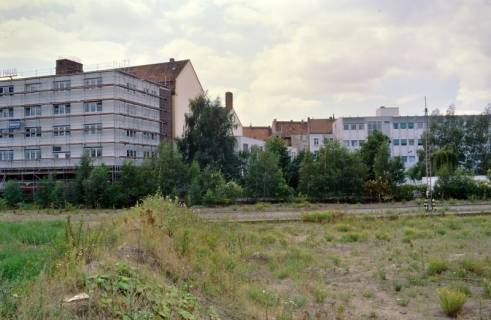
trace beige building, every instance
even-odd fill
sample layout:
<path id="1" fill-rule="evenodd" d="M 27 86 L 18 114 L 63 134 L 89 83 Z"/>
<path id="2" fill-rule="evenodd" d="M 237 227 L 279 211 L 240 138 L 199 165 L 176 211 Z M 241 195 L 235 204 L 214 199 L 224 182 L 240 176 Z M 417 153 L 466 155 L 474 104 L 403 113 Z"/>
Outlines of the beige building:
<path id="1" fill-rule="evenodd" d="M 170 137 L 175 138 L 182 137 L 184 131 L 185 121 L 185 115 L 190 112 L 189 107 L 189 101 L 205 93 L 192 64 L 190 60 L 175 60 L 171 58 L 168 62 L 144 65 L 130 67 L 123 69 L 127 72 L 135 75 L 140 78 L 158 83 L 163 86 L 171 90 L 171 109 L 170 114 L 165 114 L 161 116 L 171 129 Z"/>

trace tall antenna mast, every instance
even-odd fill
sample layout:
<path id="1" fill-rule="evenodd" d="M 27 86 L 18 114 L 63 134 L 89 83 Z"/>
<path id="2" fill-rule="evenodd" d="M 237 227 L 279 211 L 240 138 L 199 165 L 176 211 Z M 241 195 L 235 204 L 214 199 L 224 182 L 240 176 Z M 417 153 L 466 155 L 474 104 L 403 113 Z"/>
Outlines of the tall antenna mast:
<path id="1" fill-rule="evenodd" d="M 430 144 L 429 140 L 430 134 L 430 127 L 428 111 L 426 97 L 426 95 L 424 99 L 425 101 L 425 118 L 426 122 L 425 141 L 425 154 L 426 176 L 426 182 L 427 186 L 426 191 L 426 206 L 425 204 L 426 211 L 433 211 L 432 187 L 432 180 L 431 163 Z"/>

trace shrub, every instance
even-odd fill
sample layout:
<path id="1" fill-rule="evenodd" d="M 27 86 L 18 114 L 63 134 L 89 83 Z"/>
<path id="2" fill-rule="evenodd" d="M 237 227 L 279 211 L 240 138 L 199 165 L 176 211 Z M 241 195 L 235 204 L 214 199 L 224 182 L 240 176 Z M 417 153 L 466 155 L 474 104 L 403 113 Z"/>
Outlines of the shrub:
<path id="1" fill-rule="evenodd" d="M 472 293 L 468 285 L 463 282 L 459 282 L 451 285 L 451 289 L 458 291 L 465 294 L 467 297 L 471 297 L 472 295 Z"/>
<path id="2" fill-rule="evenodd" d="M 440 274 L 448 270 L 448 261 L 439 258 L 435 258 L 435 259 L 430 260 L 428 264 L 427 271 L 428 275 L 433 275 Z"/>
<path id="3" fill-rule="evenodd" d="M 301 217 L 302 221 L 307 222 L 317 222 L 315 223 L 331 222 L 333 221 L 335 217 L 334 213 L 326 211 L 327 212 L 306 212 L 302 213 Z"/>
<path id="4" fill-rule="evenodd" d="M 467 295 L 459 291 L 444 287 L 437 290 L 440 302 L 440 305 L 444 313 L 448 316 L 452 317 L 456 317 L 457 315 L 462 309 L 467 299 Z"/>
<path id="5" fill-rule="evenodd" d="M 4 193 L 4 197 L 7 202 L 9 206 L 15 207 L 16 206 L 23 201 L 22 192 L 17 182 L 12 180 L 10 180 L 6 183 Z"/>
<path id="6" fill-rule="evenodd" d="M 277 305 L 278 303 L 278 298 L 276 293 L 267 291 L 268 290 L 261 289 L 257 287 L 250 287 L 248 291 L 248 295 L 249 299 L 250 299 L 256 303 L 265 307 L 272 307 Z"/>
<path id="7" fill-rule="evenodd" d="M 0 198 L 0 211 L 6 210 L 8 206 L 7 200 L 3 198 Z"/>
<path id="8" fill-rule="evenodd" d="M 351 230 L 351 227 L 349 225 L 345 224 L 337 224 L 336 226 L 336 230 L 340 232 L 347 232 Z"/>
<path id="9" fill-rule="evenodd" d="M 375 233 L 375 236 L 377 240 L 385 241 L 389 241 L 390 239 L 390 237 L 388 233 L 381 231 L 379 231 Z"/>
<path id="10" fill-rule="evenodd" d="M 341 241 L 344 242 L 357 242 L 361 240 L 362 238 L 362 236 L 358 233 L 354 232 L 350 232 L 345 234 L 341 237 Z"/>
<path id="11" fill-rule="evenodd" d="M 482 275 L 484 271 L 485 267 L 485 264 L 481 261 L 477 260 L 473 258 L 465 258 L 460 261 L 462 268 L 468 272 L 473 273 L 477 275 Z"/>

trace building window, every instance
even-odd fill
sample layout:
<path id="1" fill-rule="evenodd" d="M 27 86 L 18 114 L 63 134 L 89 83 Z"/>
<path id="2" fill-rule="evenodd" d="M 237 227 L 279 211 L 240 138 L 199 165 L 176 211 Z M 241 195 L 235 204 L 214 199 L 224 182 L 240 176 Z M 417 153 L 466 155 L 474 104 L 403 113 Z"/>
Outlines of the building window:
<path id="1" fill-rule="evenodd" d="M 41 106 L 33 106 L 29 107 L 25 107 L 24 109 L 25 111 L 25 116 L 34 116 L 41 115 Z"/>
<path id="2" fill-rule="evenodd" d="M 393 139 L 392 141 L 394 146 L 398 146 L 400 144 L 400 140 L 398 139 Z"/>
<path id="3" fill-rule="evenodd" d="M 126 136 L 131 137 L 135 137 L 136 135 L 136 130 L 131 129 L 127 129 L 126 132 Z"/>
<path id="4" fill-rule="evenodd" d="M 136 150 L 127 150 L 127 157 L 130 158 L 135 158 L 137 157 L 137 153 Z"/>
<path id="5" fill-rule="evenodd" d="M 375 131 L 380 131 L 381 133 L 382 123 L 381 121 L 369 121 L 367 125 L 368 129 L 368 133 L 369 135 Z"/>
<path id="6" fill-rule="evenodd" d="M 85 102 L 84 105 L 84 112 L 101 112 L 102 110 L 102 101 L 94 101 L 92 102 Z"/>
<path id="7" fill-rule="evenodd" d="M 351 130 L 357 130 L 357 125 L 355 124 L 351 124 Z"/>
<path id="8" fill-rule="evenodd" d="M 40 91 L 41 87 L 41 83 L 28 83 L 30 84 L 25 84 L 25 92 L 30 93 L 28 92 L 33 92 Z"/>
<path id="9" fill-rule="evenodd" d="M 4 86 L 0 87 L 0 96 L 7 95 L 13 95 L 14 91 L 14 86 L 12 85 L 8 86 Z"/>
<path id="10" fill-rule="evenodd" d="M 414 122 L 408 122 L 408 129 L 414 129 Z"/>
<path id="11" fill-rule="evenodd" d="M 396 129 L 400 128 L 399 127 L 399 123 L 395 122 L 393 124 L 393 128 Z"/>
<path id="12" fill-rule="evenodd" d="M 408 156 L 408 162 L 411 163 L 415 162 L 416 159 L 415 156 Z"/>
<path id="13" fill-rule="evenodd" d="M 314 138 L 314 146 L 318 146 L 319 144 L 319 139 L 318 138 Z"/>
<path id="14" fill-rule="evenodd" d="M 0 111 L 0 117 L 5 118 L 9 117 L 13 117 L 14 115 L 14 110 L 11 106 L 10 108 L 1 108 Z"/>
<path id="15" fill-rule="evenodd" d="M 359 140 L 359 145 L 362 146 L 364 145 L 365 141 L 366 140 Z"/>
<path id="16" fill-rule="evenodd" d="M 71 112 L 71 105 L 69 104 L 56 104 L 54 105 L 53 106 L 53 114 L 70 114 Z"/>
<path id="17" fill-rule="evenodd" d="M 25 130 L 25 137 L 40 137 L 41 135 L 41 127 L 26 127 Z"/>
<path id="18" fill-rule="evenodd" d="M 102 157 L 102 147 L 85 147 L 84 150 L 84 154 L 85 154 L 93 158 L 98 158 Z"/>
<path id="19" fill-rule="evenodd" d="M 14 156 L 14 151 L 12 150 L 0 150 L 0 161 L 6 161 L 13 160 Z"/>
<path id="20" fill-rule="evenodd" d="M 409 139 L 408 142 L 409 145 L 412 146 L 413 146 L 415 141 L 413 140 L 415 139 Z"/>
<path id="21" fill-rule="evenodd" d="M 406 146 L 407 144 L 407 139 L 401 139 L 401 144 L 402 146 Z"/>
<path id="22" fill-rule="evenodd" d="M 419 129 L 423 129 L 424 127 L 424 123 L 422 122 L 418 122 L 417 125 L 418 130 Z"/>
<path id="23" fill-rule="evenodd" d="M 84 133 L 87 134 L 101 134 L 102 132 L 102 123 L 95 123 L 91 124 L 85 124 L 84 127 Z"/>
<path id="24" fill-rule="evenodd" d="M 403 122 L 401 122 L 400 125 L 400 129 L 406 129 L 407 127 L 407 123 Z"/>
<path id="25" fill-rule="evenodd" d="M 360 130 L 364 130 L 364 124 L 358 124 L 358 129 Z"/>
<path id="26" fill-rule="evenodd" d="M 407 163 L 408 161 L 408 157 L 406 156 L 402 156 L 402 159 L 403 163 Z"/>
<path id="27" fill-rule="evenodd" d="M 356 140 L 351 140 L 351 146 L 353 147 L 357 147 L 358 145 L 358 141 Z"/>
<path id="28" fill-rule="evenodd" d="M 71 134 L 70 125 L 64 125 L 60 126 L 53 126 L 53 136 L 68 136 Z"/>
<path id="29" fill-rule="evenodd" d="M 95 77 L 93 78 L 87 78 L 84 80 L 84 84 L 85 88 L 92 88 L 101 87 L 102 85 L 102 77 Z"/>
<path id="30" fill-rule="evenodd" d="M 349 147 L 350 143 L 350 141 L 349 140 L 345 140 L 343 141 L 346 146 Z"/>
<path id="31" fill-rule="evenodd" d="M 418 139 L 418 146 L 422 146 L 423 144 L 423 139 Z"/>
<path id="32" fill-rule="evenodd" d="M 344 124 L 344 130 L 349 130 L 349 125 L 348 124 Z"/>
<path id="33" fill-rule="evenodd" d="M 24 154 L 26 160 L 37 160 L 41 159 L 41 150 L 39 149 L 25 149 Z"/>
<path id="34" fill-rule="evenodd" d="M 64 80 L 60 81 L 54 81 L 53 85 L 53 89 L 56 90 L 70 90 L 71 86 L 71 80 Z"/>

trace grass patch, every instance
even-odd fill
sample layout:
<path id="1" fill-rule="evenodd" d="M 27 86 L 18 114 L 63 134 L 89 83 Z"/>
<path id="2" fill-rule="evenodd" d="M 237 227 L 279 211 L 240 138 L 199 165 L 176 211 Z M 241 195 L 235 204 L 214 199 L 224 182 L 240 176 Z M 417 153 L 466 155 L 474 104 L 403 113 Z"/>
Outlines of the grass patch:
<path id="1" fill-rule="evenodd" d="M 324 212 L 303 212 L 301 216 L 302 221 L 306 222 L 323 223 L 328 223 L 334 221 L 335 217 L 335 214 L 331 212 L 326 211 Z"/>
<path id="2" fill-rule="evenodd" d="M 449 265 L 448 261 L 440 258 L 434 258 L 429 261 L 427 269 L 427 274 L 431 276 L 435 275 L 440 274 L 448 270 L 449 266 Z"/>
<path id="3" fill-rule="evenodd" d="M 466 294 L 460 291 L 451 289 L 446 287 L 437 290 L 438 296 L 440 301 L 440 305 L 443 312 L 448 316 L 452 317 L 456 317 L 461 311 L 463 307 L 467 300 Z"/>
<path id="4" fill-rule="evenodd" d="M 347 243 L 358 242 L 362 240 L 362 238 L 363 238 L 361 234 L 356 232 L 349 232 L 347 233 L 342 235 L 340 239 L 341 241 L 342 242 Z"/>

